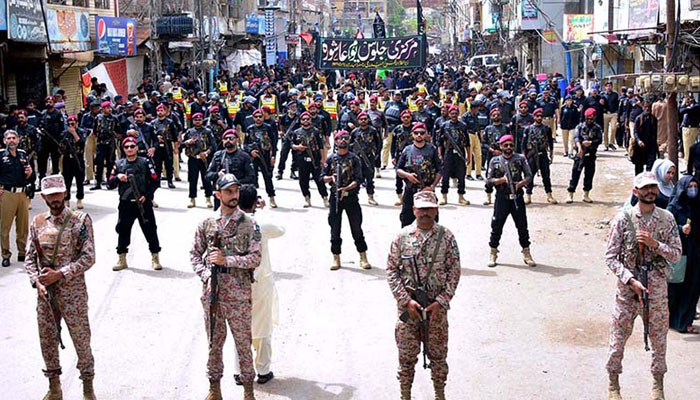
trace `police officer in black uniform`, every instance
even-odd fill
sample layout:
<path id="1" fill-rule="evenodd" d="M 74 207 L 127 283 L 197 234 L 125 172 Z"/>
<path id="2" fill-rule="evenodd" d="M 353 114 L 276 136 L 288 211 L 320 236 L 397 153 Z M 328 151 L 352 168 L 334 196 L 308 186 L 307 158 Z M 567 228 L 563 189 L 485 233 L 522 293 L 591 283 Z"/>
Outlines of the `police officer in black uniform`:
<path id="1" fill-rule="evenodd" d="M 27 152 L 28 162 L 32 168 L 32 173 L 28 180 L 27 196 L 29 200 L 34 197 L 36 178 L 36 161 L 39 150 L 39 132 L 36 127 L 29 123 L 27 110 L 19 110 L 17 116 L 17 125 L 15 128 L 19 136 L 19 141 L 18 148 Z"/>
<path id="2" fill-rule="evenodd" d="M 95 134 L 97 141 L 95 161 L 96 167 L 96 184 L 89 190 L 97 190 L 101 189 L 104 173 L 108 174 L 113 169 L 115 154 L 115 141 L 117 137 L 119 124 L 117 119 L 111 114 L 112 108 L 110 102 L 106 101 L 102 103 L 102 113 L 97 116 L 93 132 Z"/>
<path id="3" fill-rule="evenodd" d="M 398 159 L 404 148 L 411 144 L 413 139 L 411 131 L 413 126 L 412 117 L 412 113 L 407 109 L 401 113 L 401 124 L 395 126 L 391 133 L 392 137 L 390 151 L 393 166 L 397 166 Z M 395 177 L 396 193 L 399 200 L 393 205 L 398 206 L 402 206 L 403 183 L 403 179 L 398 176 Z"/>
<path id="4" fill-rule="evenodd" d="M 440 205 L 447 205 L 447 194 L 449 190 L 450 178 L 456 178 L 458 183 L 458 204 L 463 205 L 467 205 L 471 203 L 464 198 L 465 190 L 465 183 L 466 165 L 470 160 L 469 155 L 470 144 L 469 137 L 470 133 L 466 124 L 459 120 L 459 110 L 457 106 L 451 106 L 449 113 L 450 119 L 442 124 L 440 137 L 436 141 L 437 147 L 443 164 L 442 175 L 442 185 L 441 190 L 442 198 Z M 467 113 L 468 118 L 472 123 L 476 124 L 476 120 L 471 113 Z"/>
<path id="5" fill-rule="evenodd" d="M 321 151 L 323 144 L 320 132 L 311 125 L 311 115 L 307 112 L 303 112 L 299 118 L 301 127 L 289 133 L 288 139 L 291 144 L 293 155 L 297 160 L 297 164 L 299 168 L 299 185 L 305 200 L 304 209 L 311 206 L 309 186 L 309 180 L 311 176 L 315 181 L 325 206 L 329 207 L 327 190 L 321 176 L 321 169 L 324 162 L 323 156 Z"/>
<path id="6" fill-rule="evenodd" d="M 534 123 L 526 127 L 523 134 L 521 147 L 523 155 L 525 155 L 529 164 L 533 174 L 540 172 L 547 197 L 548 204 L 557 204 L 557 200 L 553 197 L 552 192 L 550 173 L 550 165 L 553 159 L 553 139 L 550 127 L 542 123 L 543 117 L 543 112 L 540 107 L 533 112 Z M 534 179 L 531 179 L 527 187 L 525 199 L 525 204 L 531 204 L 531 196 L 534 185 Z"/>
<path id="7" fill-rule="evenodd" d="M 156 148 L 156 141 L 155 131 L 152 125 L 146 121 L 146 115 L 144 109 L 137 109 L 133 115 L 134 122 L 128 126 L 126 133 L 127 136 L 132 136 L 136 139 L 138 147 L 138 156 L 152 159 L 155 154 Z"/>
<path id="8" fill-rule="evenodd" d="M 197 188 L 199 177 L 201 177 L 205 193 L 207 208 L 213 208 L 213 204 L 211 203 L 212 189 L 211 181 L 205 177 L 208 164 L 208 157 L 216 151 L 215 143 L 211 131 L 203 126 L 203 113 L 197 113 L 192 116 L 193 127 L 187 130 L 183 139 L 183 143 L 185 146 L 185 152 L 188 158 L 188 172 L 189 194 L 190 202 L 187 208 L 192 208 L 196 206 Z"/>
<path id="9" fill-rule="evenodd" d="M 500 107 L 493 107 L 490 112 L 490 116 L 491 124 L 486 127 L 484 131 L 484 143 L 487 147 L 486 161 L 487 168 L 492 158 L 501 154 L 499 142 L 500 138 L 508 134 L 508 127 L 502 123 L 502 112 Z M 485 205 L 491 204 L 492 200 L 493 187 L 488 180 L 485 183 L 486 200 L 482 203 Z"/>
<path id="10" fill-rule="evenodd" d="M 362 228 L 362 213 L 358 197 L 359 188 L 363 179 L 363 169 L 360 159 L 353 153 L 349 151 L 350 133 L 340 130 L 335 133 L 334 139 L 337 152 L 329 156 L 326 160 L 323 171 L 323 182 L 331 184 L 330 203 L 328 221 L 331 228 L 331 251 L 334 259 L 330 269 L 335 270 L 339 269 L 341 265 L 340 257 L 342 241 L 341 236 L 342 212 L 345 211 L 349 222 L 352 236 L 357 250 L 360 254 L 360 266 L 364 269 L 371 268 L 366 255 L 367 247 Z"/>
<path id="11" fill-rule="evenodd" d="M 533 115 L 528 112 L 528 104 L 526 100 L 519 102 L 518 111 L 511 119 L 510 124 L 510 133 L 514 138 L 516 146 L 516 153 L 520 153 L 522 151 L 521 147 L 522 139 L 525 128 L 534 122 Z"/>
<path id="12" fill-rule="evenodd" d="M 127 268 L 126 256 L 128 252 L 133 224 L 137 219 L 144 235 L 149 245 L 149 249 L 152 255 L 152 268 L 156 270 L 162 269 L 159 260 L 160 247 L 157 232 L 157 226 L 152 204 L 153 195 L 158 186 L 157 176 L 154 167 L 149 159 L 138 156 L 138 146 L 134 137 L 128 136 L 121 142 L 125 157 L 116 162 L 108 181 L 108 186 L 111 190 L 118 187 L 119 198 L 117 230 L 118 236 L 117 252 L 119 256 L 119 260 L 112 270 L 117 271 Z"/>
<path id="13" fill-rule="evenodd" d="M 264 118 L 262 109 L 256 109 L 252 115 L 254 120 L 254 124 L 247 126 L 244 148 L 251 156 L 253 160 L 253 165 L 256 175 L 256 188 L 257 186 L 257 176 L 258 172 L 262 172 L 265 188 L 269 198 L 269 203 L 272 208 L 276 207 L 275 196 L 275 190 L 272 178 L 277 149 L 278 133 L 273 127 L 263 122 Z"/>
<path id="14" fill-rule="evenodd" d="M 253 160 L 249 154 L 239 148 L 239 137 L 237 132 L 233 129 L 227 129 L 222 136 L 223 148 L 216 151 L 208 168 L 206 178 L 213 183 L 225 174 L 233 174 L 241 184 L 255 184 L 256 180 L 256 175 L 253 166 Z M 215 197 L 214 202 L 214 210 L 216 211 L 220 205 L 219 199 Z M 277 208 L 276 204 L 271 208 Z"/>
<path id="15" fill-rule="evenodd" d="M 211 131 L 216 144 L 217 149 L 221 148 L 223 144 L 222 139 L 223 132 L 227 130 L 229 127 L 227 124 L 226 120 L 221 117 L 220 107 L 215 105 L 209 107 L 209 113 L 208 117 L 204 120 L 204 125 Z"/>
<path id="16" fill-rule="evenodd" d="M 527 186 L 532 180 L 532 174 L 527 161 L 523 155 L 514 152 L 514 139 L 512 135 L 506 135 L 498 139 L 502 154 L 491 158 L 487 172 L 487 181 L 496 188 L 493 217 L 491 221 L 491 231 L 489 244 L 490 248 L 489 267 L 495 267 L 497 259 L 499 245 L 504 225 L 508 216 L 511 215 L 516 226 L 524 260 L 528 266 L 536 266 L 529 249 L 530 243 L 525 203 L 523 199 L 523 187 Z"/>
<path id="17" fill-rule="evenodd" d="M 65 127 L 63 114 L 54 108 L 54 97 L 48 96 L 45 100 L 46 109 L 43 111 L 39 121 L 39 127 L 41 135 L 38 157 L 39 180 L 46 176 L 49 156 L 51 158 L 52 170 L 52 174 L 58 174 L 59 170 L 59 161 L 60 153 L 56 144 L 58 141 Z M 43 137 L 50 134 L 51 138 Z"/>
<path id="18" fill-rule="evenodd" d="M 62 161 L 62 173 L 66 187 L 65 201 L 69 203 L 71 198 L 71 191 L 72 181 L 75 179 L 77 190 L 76 196 L 78 209 L 83 209 L 84 187 L 85 172 L 84 151 L 86 136 L 87 132 L 78 126 L 78 119 L 76 115 L 67 116 L 67 121 L 68 127 L 62 134 L 60 142 L 60 149 L 63 156 Z"/>
<path id="19" fill-rule="evenodd" d="M 413 213 L 413 195 L 420 190 L 429 190 L 434 191 L 441 177 L 440 172 L 442 167 L 437 148 L 432 144 L 427 142 L 428 132 L 424 124 L 417 123 L 412 126 L 413 144 L 407 146 L 402 152 L 396 165 L 397 175 L 406 181 L 406 187 L 403 192 L 402 207 L 400 215 L 400 219 L 402 227 L 409 225 L 415 221 L 415 217 Z"/>
<path id="20" fill-rule="evenodd" d="M 297 101 L 290 101 L 285 104 L 286 113 L 279 117 L 280 132 L 282 135 L 282 144 L 280 157 L 278 163 L 278 173 L 276 177 L 277 180 L 281 180 L 286 165 L 286 161 L 291 151 L 291 143 L 288 139 L 290 133 L 299 127 L 299 118 L 298 105 Z M 290 176 L 291 179 L 298 179 L 296 174 L 297 170 L 296 158 L 292 157 L 291 171 Z"/>
<path id="21" fill-rule="evenodd" d="M 589 198 L 589 193 L 592 188 L 594 174 L 597 149 L 599 145 L 603 142 L 603 130 L 596 122 L 596 110 L 590 107 L 585 113 L 585 122 L 580 123 L 575 129 L 574 137 L 577 154 L 575 160 L 572 170 L 570 182 L 568 188 L 568 197 L 565 203 L 572 203 L 574 193 L 578 184 L 581 172 L 585 170 L 583 189 L 584 192 L 583 201 L 589 203 L 593 201 Z"/>
<path id="22" fill-rule="evenodd" d="M 363 111 L 357 116 L 359 126 L 354 129 L 351 134 L 351 148 L 354 154 L 359 157 L 362 163 L 364 181 L 368 196 L 368 203 L 373 206 L 378 204 L 374 198 L 374 170 L 381 148 L 381 138 L 377 129 L 370 125 L 369 115 Z"/>
<path id="23" fill-rule="evenodd" d="M 159 183 L 164 169 L 169 188 L 175 188 L 173 181 L 173 172 L 174 167 L 173 163 L 174 149 L 172 144 L 178 140 L 179 125 L 171 118 L 167 116 L 167 111 L 166 106 L 161 104 L 157 108 L 157 117 L 152 123 L 154 131 L 156 149 L 153 158 Z"/>

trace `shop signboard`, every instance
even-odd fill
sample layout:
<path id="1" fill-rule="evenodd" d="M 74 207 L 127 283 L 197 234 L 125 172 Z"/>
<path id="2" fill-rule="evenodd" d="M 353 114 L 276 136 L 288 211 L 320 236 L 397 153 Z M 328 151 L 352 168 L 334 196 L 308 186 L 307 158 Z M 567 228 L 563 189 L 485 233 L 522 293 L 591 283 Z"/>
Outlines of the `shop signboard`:
<path id="1" fill-rule="evenodd" d="M 6 0 L 7 4 L 7 15 L 8 39 L 18 41 L 40 43 L 46 43 L 47 39 L 42 11 L 41 0 Z"/>
<path id="2" fill-rule="evenodd" d="M 564 33 L 563 38 L 566 43 L 574 43 L 591 42 L 591 36 L 589 33 L 594 31 L 594 20 L 592 14 L 564 14 Z"/>
<path id="3" fill-rule="evenodd" d="M 131 56 L 136 55 L 136 21 L 133 19 L 96 16 L 95 23 L 97 40 L 97 52 L 101 54 L 116 56 Z"/>
<path id="4" fill-rule="evenodd" d="M 86 51 L 91 49 L 89 18 L 88 12 L 84 12 L 59 9 L 46 8 L 46 15 L 51 46 L 51 52 L 61 53 L 62 52 L 73 52 Z"/>

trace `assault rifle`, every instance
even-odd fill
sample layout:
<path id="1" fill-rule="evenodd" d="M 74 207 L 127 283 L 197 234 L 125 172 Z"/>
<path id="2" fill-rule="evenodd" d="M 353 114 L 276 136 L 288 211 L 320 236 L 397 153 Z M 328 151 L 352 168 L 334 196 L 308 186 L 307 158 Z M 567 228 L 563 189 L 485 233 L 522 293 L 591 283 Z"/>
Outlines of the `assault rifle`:
<path id="1" fill-rule="evenodd" d="M 642 299 L 643 305 L 642 316 L 644 331 L 644 340 L 645 350 L 648 351 L 650 350 L 648 342 L 649 342 L 649 296 L 647 290 L 643 294 Z M 639 258 L 641 265 L 640 267 L 641 271 L 640 282 L 645 288 L 648 288 L 648 272 L 650 269 L 648 265 L 644 263 L 643 257 L 644 251 L 644 245 L 639 243 Z"/>
<path id="2" fill-rule="evenodd" d="M 216 310 L 218 302 L 218 275 L 220 266 L 215 264 L 211 264 L 210 269 L 210 282 L 209 305 L 209 348 L 212 347 L 216 321 Z M 209 247 L 215 247 L 219 249 L 221 248 L 219 232 L 215 231 L 209 244 Z"/>
<path id="3" fill-rule="evenodd" d="M 270 176 L 271 173 L 269 169 L 269 166 L 262 151 L 260 147 L 257 143 L 252 143 L 251 146 L 251 152 L 253 151 L 257 151 L 258 153 L 258 157 L 256 157 L 260 162 L 262 166 L 262 168 L 263 174 L 266 178 Z M 223 156 L 226 157 L 226 155 Z"/>
<path id="4" fill-rule="evenodd" d="M 61 331 L 60 316 L 57 301 L 55 297 L 55 287 L 56 283 L 46 286 L 47 296 L 51 314 L 52 315 L 56 330 L 56 337 L 62 350 L 65 349 L 61 336 Z M 35 231 L 32 230 L 31 239 L 36 252 L 37 264 L 37 268 L 40 274 L 44 267 L 53 269 L 53 266 L 46 266 L 42 265 L 43 253 L 38 237 Z"/>
<path id="5" fill-rule="evenodd" d="M 137 184 L 135 178 L 133 174 L 127 175 L 128 181 L 132 190 L 133 195 L 134 199 L 133 200 L 136 204 L 140 215 L 144 224 L 150 222 L 146 218 L 144 209 L 143 204 L 139 200 L 142 196 Z"/>
<path id="6" fill-rule="evenodd" d="M 84 168 L 82 166 L 76 150 L 73 144 L 73 136 L 71 135 L 70 137 L 66 137 L 61 141 L 66 143 L 66 147 L 71 157 L 72 158 L 76 161 L 78 168 L 81 172 L 84 172 Z"/>
<path id="7" fill-rule="evenodd" d="M 456 140 L 448 130 L 445 130 L 443 134 L 444 137 L 447 137 L 453 149 L 458 156 L 466 163 L 467 161 L 465 156 L 458 144 Z"/>
<path id="8" fill-rule="evenodd" d="M 312 137 L 303 136 L 303 140 L 304 142 L 303 144 L 306 148 L 305 152 L 307 156 L 307 157 L 311 159 L 312 167 L 313 165 L 314 171 L 319 168 L 317 164 L 310 146 L 311 138 Z"/>
<path id="9" fill-rule="evenodd" d="M 409 261 L 413 270 L 414 279 L 418 286 L 415 288 L 408 286 L 404 286 L 411 296 L 412 300 L 416 301 L 422 308 L 420 326 L 420 340 L 422 343 L 423 351 L 423 365 L 424 369 L 432 368 L 428 362 L 429 344 L 429 316 L 425 310 L 431 303 L 427 295 L 427 291 L 420 278 L 420 274 L 416 262 L 415 255 L 402 255 L 401 259 Z M 405 323 L 411 319 L 407 309 L 400 315 L 399 319 Z"/>
<path id="10" fill-rule="evenodd" d="M 506 158 L 502 157 L 504 161 L 505 177 L 506 175 L 507 183 L 510 192 L 509 199 L 513 201 L 514 206 L 516 210 L 518 210 L 517 197 L 516 187 L 514 182 L 510 168 L 510 162 L 506 162 Z"/>
<path id="11" fill-rule="evenodd" d="M 340 214 L 340 208 L 341 198 L 344 193 L 340 191 L 342 179 L 341 162 L 338 157 L 336 160 L 336 197 L 335 206 L 336 214 Z"/>
<path id="12" fill-rule="evenodd" d="M 362 146 L 358 140 L 355 140 L 353 144 L 353 151 L 362 161 L 362 162 L 366 167 L 369 171 L 369 173 L 367 174 L 373 173 L 374 168 L 373 167 L 373 166 L 370 162 L 369 158 L 362 147 Z"/>

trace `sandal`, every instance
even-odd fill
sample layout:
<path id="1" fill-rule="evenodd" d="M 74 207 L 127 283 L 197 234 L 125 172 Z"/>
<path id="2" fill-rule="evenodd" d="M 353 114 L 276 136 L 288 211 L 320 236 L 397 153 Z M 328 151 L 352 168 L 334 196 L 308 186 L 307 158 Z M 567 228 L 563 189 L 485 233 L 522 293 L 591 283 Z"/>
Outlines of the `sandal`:
<path id="1" fill-rule="evenodd" d="M 699 331 L 695 328 L 693 326 L 689 326 L 683 331 L 679 331 L 680 333 L 689 334 L 700 334 L 700 331 Z"/>

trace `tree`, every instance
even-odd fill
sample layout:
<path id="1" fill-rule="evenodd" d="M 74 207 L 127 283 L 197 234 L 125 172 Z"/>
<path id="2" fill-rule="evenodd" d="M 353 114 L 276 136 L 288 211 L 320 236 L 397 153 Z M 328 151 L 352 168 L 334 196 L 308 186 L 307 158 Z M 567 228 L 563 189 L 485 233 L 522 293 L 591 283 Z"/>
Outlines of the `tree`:
<path id="1" fill-rule="evenodd" d="M 389 0 L 387 3 L 388 12 L 387 25 L 387 36 L 405 36 L 408 32 L 405 24 L 406 18 L 406 10 L 400 3 L 398 0 Z"/>

